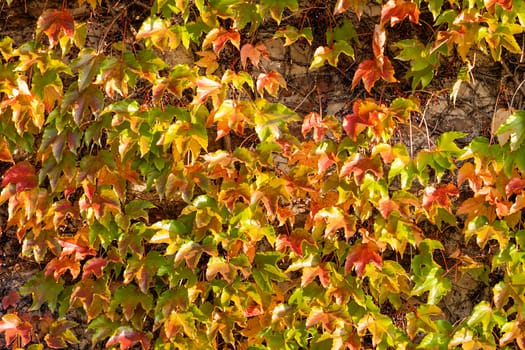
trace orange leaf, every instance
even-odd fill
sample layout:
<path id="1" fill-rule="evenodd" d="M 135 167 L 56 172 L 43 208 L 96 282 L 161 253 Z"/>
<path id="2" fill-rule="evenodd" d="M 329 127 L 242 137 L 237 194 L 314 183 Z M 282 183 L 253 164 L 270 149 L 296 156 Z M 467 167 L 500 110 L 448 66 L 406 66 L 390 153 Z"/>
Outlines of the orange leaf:
<path id="1" fill-rule="evenodd" d="M 2 187 L 12 183 L 16 184 L 16 191 L 19 192 L 31 189 L 36 187 L 38 183 L 38 178 L 35 173 L 35 169 L 29 162 L 25 161 L 14 165 L 6 171 L 4 177 L 2 181 Z"/>
<path id="2" fill-rule="evenodd" d="M 30 342 L 31 338 L 32 327 L 27 321 L 23 322 L 17 315 L 13 314 L 5 314 L 0 321 L 0 333 L 5 332 L 5 339 L 6 345 L 11 345 L 18 336 L 21 341 L 20 345 L 24 346 Z"/>
<path id="3" fill-rule="evenodd" d="M 383 174 L 380 158 L 379 157 L 369 158 L 356 153 L 352 158 L 343 165 L 340 171 L 340 177 L 348 176 L 353 174 L 355 179 L 356 183 L 361 184 L 365 174 L 368 171 L 372 172 L 377 178 L 381 178 Z"/>
<path id="4" fill-rule="evenodd" d="M 224 48 L 225 44 L 229 41 L 239 50 L 240 44 L 240 35 L 239 31 L 235 28 L 228 30 L 221 28 L 213 28 L 207 35 L 203 42 L 202 47 L 203 49 L 211 45 L 213 46 L 213 50 L 217 55 Z"/>
<path id="5" fill-rule="evenodd" d="M 369 93 L 377 81 L 381 78 L 388 82 L 395 82 L 397 81 L 394 76 L 395 72 L 392 65 L 390 61 L 387 57 L 383 57 L 381 62 L 378 58 L 366 60 L 360 63 L 352 81 L 352 90 L 358 83 L 362 78 L 364 86 Z"/>
<path id="6" fill-rule="evenodd" d="M 37 25 L 37 31 L 46 33 L 49 39 L 51 48 L 52 46 L 53 48 L 60 38 L 64 35 L 72 37 L 74 33 L 74 19 L 70 12 L 66 9 L 58 10 L 47 10 L 42 14 L 38 20 Z"/>
<path id="7" fill-rule="evenodd" d="M 201 104 L 210 96 L 216 95 L 221 92 L 222 87 L 221 83 L 210 79 L 205 77 L 200 77 L 202 78 L 197 79 L 196 83 L 197 87 L 197 95 L 192 103 L 195 104 Z"/>
<path id="8" fill-rule="evenodd" d="M 450 210 L 450 200 L 449 196 L 459 196 L 459 191 L 455 185 L 449 183 L 445 185 L 441 185 L 436 188 L 431 186 L 427 187 L 424 191 L 423 202 L 423 207 L 427 210 L 434 205 Z"/>
<path id="9" fill-rule="evenodd" d="M 80 271 L 80 263 L 70 256 L 62 256 L 57 258 L 53 258 L 47 265 L 45 269 L 45 275 L 46 277 L 52 274 L 55 280 L 58 281 L 59 278 L 69 270 L 73 278 L 75 278 L 79 275 Z"/>
<path id="10" fill-rule="evenodd" d="M 354 267 L 358 276 L 363 276 L 365 268 L 367 264 L 372 263 L 379 269 L 383 268 L 382 267 L 382 259 L 378 252 L 378 248 L 375 243 L 369 242 L 365 243 L 362 243 L 352 246 L 346 260 L 344 269 L 347 275 Z"/>
<path id="11" fill-rule="evenodd" d="M 411 1 L 397 0 L 390 0 L 382 7 L 381 14 L 381 24 L 383 25 L 390 21 L 390 25 L 393 26 L 407 17 L 408 17 L 411 22 L 415 23 L 419 23 L 419 10 L 417 4 Z"/>
<path id="12" fill-rule="evenodd" d="M 257 81 L 257 92 L 262 96 L 265 89 L 271 96 L 276 97 L 278 92 L 279 86 L 283 87 L 285 90 L 287 87 L 286 82 L 280 73 L 273 70 L 267 73 L 262 73 L 258 76 Z"/>
<path id="13" fill-rule="evenodd" d="M 255 46 L 248 44 L 243 45 L 240 51 L 241 63 L 244 69 L 246 69 L 247 59 L 251 59 L 250 60 L 253 66 L 257 67 L 259 66 L 260 58 L 263 57 L 269 60 L 269 53 L 267 47 L 262 43 L 257 43 Z"/>
<path id="14" fill-rule="evenodd" d="M 512 0 L 485 0 L 484 3 L 487 10 L 491 13 L 493 13 L 495 9 L 496 4 L 500 5 L 504 10 L 512 10 Z"/>
<path id="15" fill-rule="evenodd" d="M 400 209 L 399 205 L 394 201 L 388 198 L 384 198 L 386 199 L 382 199 L 379 203 L 379 208 L 378 208 L 382 216 L 386 219 L 388 218 L 393 211 L 399 211 Z"/>
<path id="16" fill-rule="evenodd" d="M 302 127 L 302 133 L 304 137 L 309 133 L 311 129 L 314 129 L 313 136 L 315 143 L 319 143 L 325 134 L 328 129 L 324 123 L 319 113 L 315 112 L 312 112 L 305 116 Z"/>

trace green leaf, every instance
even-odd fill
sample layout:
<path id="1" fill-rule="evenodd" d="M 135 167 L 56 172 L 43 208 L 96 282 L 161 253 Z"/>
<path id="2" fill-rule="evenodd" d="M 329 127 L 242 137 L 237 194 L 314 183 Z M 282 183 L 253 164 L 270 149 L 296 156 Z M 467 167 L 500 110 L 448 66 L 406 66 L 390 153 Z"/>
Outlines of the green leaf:
<path id="1" fill-rule="evenodd" d="M 500 134 L 510 132 L 510 141 L 511 151 L 515 151 L 520 148 L 522 144 L 525 137 L 525 110 L 520 110 L 513 113 L 508 117 L 507 121 L 500 126 L 496 132 L 496 134 Z"/>
<path id="2" fill-rule="evenodd" d="M 288 25 L 284 28 L 282 28 L 275 32 L 274 38 L 285 38 L 284 47 L 292 44 L 301 38 L 306 39 L 310 46 L 313 40 L 312 28 L 308 27 L 305 27 L 300 30 L 293 26 Z"/>
<path id="3" fill-rule="evenodd" d="M 64 288 L 63 282 L 61 278 L 57 281 L 51 276 L 45 277 L 43 270 L 34 276 L 21 287 L 19 291 L 22 295 L 31 294 L 33 301 L 30 310 L 34 311 L 39 310 L 44 303 L 47 303 L 50 310 L 56 310 L 58 297 Z"/>
<path id="4" fill-rule="evenodd" d="M 279 24 L 281 20 L 284 9 L 287 8 L 293 12 L 297 11 L 299 7 L 297 0 L 261 0 L 261 7 L 264 12 L 269 11 L 273 19 Z"/>

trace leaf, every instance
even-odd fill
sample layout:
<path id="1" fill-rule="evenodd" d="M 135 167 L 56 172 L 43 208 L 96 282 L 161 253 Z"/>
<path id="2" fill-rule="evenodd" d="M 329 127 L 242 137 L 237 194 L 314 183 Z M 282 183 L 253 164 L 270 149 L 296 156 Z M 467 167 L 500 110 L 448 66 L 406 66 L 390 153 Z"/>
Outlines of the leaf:
<path id="1" fill-rule="evenodd" d="M 261 0 L 260 5 L 261 3 L 261 8 L 265 11 L 269 10 L 272 17 L 278 24 L 280 24 L 283 12 L 285 8 L 288 8 L 290 11 L 295 12 L 297 11 L 299 6 L 297 0 Z"/>
<path id="2" fill-rule="evenodd" d="M 317 245 L 311 234 L 303 229 L 294 229 L 290 235 L 283 234 L 279 235 L 276 240 L 275 245 L 275 250 L 283 252 L 287 246 L 297 255 L 302 256 L 303 254 L 303 243 L 306 243 L 310 245 L 315 247 Z"/>
<path id="3" fill-rule="evenodd" d="M 510 141 L 511 151 L 515 151 L 521 147 L 525 138 L 525 111 L 519 110 L 512 113 L 502 125 L 498 129 L 496 133 L 498 135 L 510 133 Z"/>
<path id="4" fill-rule="evenodd" d="M 55 349 L 61 349 L 66 348 L 68 344 L 78 344 L 79 342 L 75 334 L 70 330 L 78 324 L 72 321 L 64 320 L 58 320 L 51 323 L 48 333 L 45 335 L 44 339 L 49 347 Z"/>
<path id="5" fill-rule="evenodd" d="M 137 331 L 130 327 L 122 326 L 117 329 L 114 335 L 110 337 L 106 343 L 106 349 L 114 345 L 119 344 L 121 350 L 126 350 L 139 342 L 141 344 L 143 349 L 150 349 L 150 337 L 145 334 L 145 333 Z"/>
<path id="6" fill-rule="evenodd" d="M 314 221 L 323 220 L 325 223 L 325 228 L 324 232 L 325 237 L 329 237 L 335 234 L 338 229 L 343 229 L 345 237 L 348 241 L 355 233 L 356 229 L 356 219 L 352 216 L 344 213 L 342 209 L 338 207 L 331 206 L 320 210 L 315 214 Z"/>
<path id="7" fill-rule="evenodd" d="M 48 36 L 51 48 L 55 46 L 59 39 L 65 35 L 70 38 L 73 36 L 75 28 L 74 19 L 70 11 L 66 9 L 60 10 L 48 10 L 42 13 L 37 22 L 37 33 L 44 32 Z"/>
<path id="8" fill-rule="evenodd" d="M 362 17 L 361 16 L 363 12 L 364 3 L 360 0 L 337 0 L 337 2 L 334 9 L 334 16 L 338 14 L 340 14 L 346 11 L 351 8 L 356 13 L 358 17 Z"/>
<path id="9" fill-rule="evenodd" d="M 241 47 L 240 54 L 242 67 L 246 70 L 247 63 L 247 59 L 249 59 L 254 67 L 258 67 L 261 57 L 269 60 L 270 58 L 268 50 L 266 46 L 261 42 L 259 42 L 254 46 L 250 44 L 245 44 Z"/>
<path id="10" fill-rule="evenodd" d="M 390 22 L 391 27 L 408 17 L 411 22 L 418 24 L 419 22 L 419 11 L 418 6 L 415 2 L 402 0 L 390 0 L 382 6 L 381 13 L 381 24 L 383 25 Z"/>
<path id="11" fill-rule="evenodd" d="M 146 39 L 146 47 L 150 48 L 152 46 L 164 51 L 168 48 L 174 50 L 179 46 L 180 40 L 174 32 L 170 28 L 170 21 L 154 16 L 149 16 L 142 24 L 136 36 L 136 40 Z"/>
<path id="12" fill-rule="evenodd" d="M 284 46 L 288 46 L 294 43 L 301 38 L 306 39 L 311 46 L 313 39 L 313 35 L 311 27 L 304 27 L 300 30 L 293 26 L 288 25 L 284 28 L 281 28 L 274 33 L 274 38 L 285 38 Z"/>
<path id="13" fill-rule="evenodd" d="M 2 186 L 6 186 L 11 183 L 16 185 L 16 191 L 19 192 L 32 189 L 38 186 L 38 178 L 35 172 L 35 168 L 28 161 L 24 161 L 16 164 L 10 167 L 5 173 L 2 182 Z"/>
<path id="14" fill-rule="evenodd" d="M 362 184 L 366 172 L 371 172 L 379 179 L 382 177 L 383 173 L 381 161 L 379 157 L 368 158 L 357 153 L 344 163 L 340 170 L 339 177 L 343 177 L 353 175 L 355 180 L 357 184 Z"/>
<path id="15" fill-rule="evenodd" d="M 74 280 L 79 275 L 80 271 L 80 263 L 71 256 L 62 256 L 60 257 L 54 258 L 46 265 L 45 272 L 45 277 L 49 277 L 52 273 L 54 278 L 57 283 L 61 276 L 65 274 L 69 270 Z"/>
<path id="16" fill-rule="evenodd" d="M 352 58 L 354 58 L 354 51 L 352 46 L 345 40 L 338 40 L 330 46 L 319 46 L 314 53 L 314 57 L 310 65 L 309 69 L 314 69 L 319 68 L 323 66 L 326 61 L 333 67 L 337 67 L 339 59 L 339 54 L 343 53 Z"/>
<path id="17" fill-rule="evenodd" d="M 336 327 L 335 323 L 339 318 L 335 313 L 331 312 L 324 311 L 321 307 L 313 306 L 306 320 L 305 327 L 309 328 L 316 324 L 320 322 L 325 330 L 329 332 L 333 332 Z"/>
<path id="18" fill-rule="evenodd" d="M 50 310 L 56 310 L 58 297 L 64 288 L 62 280 L 56 281 L 50 277 L 45 277 L 43 271 L 36 274 L 20 288 L 19 292 L 23 295 L 31 294 L 33 301 L 30 310 L 34 311 L 39 310 L 44 303 L 47 303 Z"/>
<path id="19" fill-rule="evenodd" d="M 238 30 L 234 28 L 227 30 L 221 27 L 212 29 L 206 36 L 202 44 L 202 49 L 204 49 L 211 45 L 212 45 L 214 53 L 218 55 L 228 41 L 234 46 L 238 49 L 240 48 L 240 34 Z"/>
<path id="20" fill-rule="evenodd" d="M 2 318 L 0 321 L 0 333 L 4 332 L 5 341 L 6 345 L 11 345 L 17 338 L 20 339 L 21 346 L 27 345 L 31 340 L 31 334 L 34 330 L 30 323 L 23 321 L 15 314 L 10 313 L 2 316 Z"/>
<path id="21" fill-rule="evenodd" d="M 377 59 L 372 59 L 366 60 L 360 63 L 352 81 L 352 88 L 353 90 L 362 79 L 365 89 L 370 93 L 375 84 L 380 78 L 388 82 L 395 82 L 397 81 L 394 76 L 394 70 L 390 61 L 387 57 L 383 57 L 382 62 Z"/>
<path id="22" fill-rule="evenodd" d="M 2 307 L 5 311 L 6 310 L 11 306 L 16 306 L 16 305 L 21 298 L 17 291 L 15 290 L 10 290 L 9 293 L 2 298 Z"/>
<path id="23" fill-rule="evenodd" d="M 194 63 L 198 66 L 206 69 L 206 74 L 209 75 L 213 74 L 219 67 L 219 65 L 217 61 L 218 57 L 217 56 L 214 52 L 208 51 L 200 51 L 195 53 L 201 57 L 201 58 Z"/>
<path id="24" fill-rule="evenodd" d="M 344 269 L 346 274 L 350 273 L 351 269 L 355 269 L 357 276 L 364 276 L 365 268 L 369 263 L 373 263 L 377 268 L 381 270 L 382 266 L 382 260 L 381 256 L 378 252 L 378 248 L 376 244 L 370 241 L 366 243 L 360 243 L 350 247 L 350 249 L 346 259 Z"/>
<path id="25" fill-rule="evenodd" d="M 4 138 L 0 138 L 0 161 L 5 162 L 14 163 L 14 160 L 10 149 L 9 144 Z"/>
<path id="26" fill-rule="evenodd" d="M 280 73 L 273 70 L 267 73 L 262 73 L 258 76 L 256 85 L 258 93 L 262 96 L 265 90 L 272 96 L 278 98 L 278 93 L 279 87 L 286 89 L 287 85 L 285 80 Z"/>
<path id="27" fill-rule="evenodd" d="M 120 309 L 126 320 L 131 320 L 135 314 L 140 315 L 142 313 L 136 313 L 139 304 L 142 310 L 147 312 L 151 310 L 153 306 L 153 296 L 142 293 L 135 285 L 129 284 L 131 285 L 123 285 L 117 288 L 111 300 L 108 311 L 109 314 L 115 314 Z"/>
<path id="28" fill-rule="evenodd" d="M 423 202 L 423 207 L 427 210 L 434 206 L 441 207 L 451 212 L 450 203 L 450 195 L 455 197 L 459 196 L 459 191 L 457 187 L 450 183 L 444 185 L 440 185 L 436 188 L 432 186 L 426 187 L 424 191 Z"/>
<path id="29" fill-rule="evenodd" d="M 232 130 L 243 136 L 246 122 L 252 122 L 249 116 L 252 111 L 251 105 L 245 101 L 225 100 L 214 114 L 214 119 L 217 123 L 217 140 L 229 134 L 231 129 Z"/>
<path id="30" fill-rule="evenodd" d="M 302 128 L 302 134 L 304 138 L 312 129 L 314 130 L 313 135 L 314 141 L 318 144 L 328 130 L 328 128 L 323 121 L 321 116 L 316 112 L 312 112 L 304 117 Z"/>
<path id="31" fill-rule="evenodd" d="M 101 278 L 103 275 L 103 271 L 105 267 L 106 267 L 108 262 L 105 258 L 95 257 L 89 260 L 85 263 L 83 267 L 82 280 L 88 278 L 92 275 L 93 275 L 97 278 Z"/>

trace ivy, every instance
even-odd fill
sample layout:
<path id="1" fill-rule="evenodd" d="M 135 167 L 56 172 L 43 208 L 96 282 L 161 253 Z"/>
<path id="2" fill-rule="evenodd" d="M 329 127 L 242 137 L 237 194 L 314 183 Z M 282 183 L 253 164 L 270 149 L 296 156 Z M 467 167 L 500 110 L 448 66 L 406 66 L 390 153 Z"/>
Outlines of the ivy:
<path id="1" fill-rule="evenodd" d="M 0 196 L 9 216 L 3 231 L 12 227 L 22 245 L 21 255 L 40 263 L 42 268 L 17 291 L 33 299 L 28 311 L 17 309 L 18 293 L 1 300 L 5 310 L 0 323 L 6 346 L 65 348 L 79 342 L 69 311 L 78 310 L 85 318 L 93 345 L 171 349 L 192 347 L 264 349 L 453 348 L 525 347 L 523 327 L 525 308 L 524 234 L 522 213 L 525 203 L 524 110 L 512 110 L 496 134 L 509 133 L 509 140 L 499 144 L 482 137 L 461 143 L 467 134 L 456 131 L 441 134 L 433 146 L 412 152 L 398 138 L 401 127 L 423 113 L 416 89 L 429 86 L 444 64 L 458 58 L 464 67 L 457 81 L 468 79 L 475 53 L 500 61 L 523 52 L 519 39 L 523 32 L 523 1 L 391 1 L 373 5 L 360 1 L 335 1 L 322 6 L 295 1 L 188 1 L 156 0 L 131 38 L 107 45 L 89 46 L 90 25 L 78 21 L 66 7 L 46 10 L 37 20 L 34 40 L 16 44 L 7 36 L 0 41 L 0 159 L 4 167 Z M 362 82 L 366 92 L 355 95 L 342 115 L 327 115 L 322 108 L 304 113 L 285 103 L 291 89 L 287 72 L 275 64 L 270 45 L 276 43 L 286 48 L 298 45 L 311 51 L 304 69 L 345 73 L 354 92 Z M 478 302 L 468 316 L 452 324 L 446 315 L 443 301 L 453 287 L 453 274 L 467 274 L 488 286 L 489 296 Z M 481 258 L 446 250 L 440 233 L 451 227 L 480 252 Z M 393 33 L 403 24 L 432 27 L 425 44 L 411 32 Z M 389 100 L 377 94 L 404 82 L 411 86 L 412 92 Z M 194 63 L 168 63 L 165 54 L 179 49 L 194 55 Z M 371 5 L 380 10 L 370 33 L 361 33 L 363 17 Z M 79 1 L 96 13 L 103 1 Z M 266 41 L 258 32 L 264 28 L 271 32 Z M 324 28 L 312 14 L 328 19 Z M 495 283 L 488 280 L 496 271 L 502 275 Z"/>

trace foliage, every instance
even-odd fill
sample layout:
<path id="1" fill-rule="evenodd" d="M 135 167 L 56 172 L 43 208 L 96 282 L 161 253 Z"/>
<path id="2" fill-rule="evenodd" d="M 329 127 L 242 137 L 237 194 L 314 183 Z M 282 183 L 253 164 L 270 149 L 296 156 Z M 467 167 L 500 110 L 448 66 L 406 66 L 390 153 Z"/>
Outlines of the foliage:
<path id="1" fill-rule="evenodd" d="M 17 292 L 34 300 L 28 313 L 16 309 L 20 296 L 15 292 L 1 302 L 8 311 L 0 322 L 6 343 L 31 348 L 63 348 L 78 342 L 68 310 L 81 310 L 88 321 L 93 343 L 105 342 L 106 347 L 175 349 L 192 347 L 221 348 L 226 344 L 244 349 L 449 348 L 482 349 L 509 346 L 525 347 L 525 232 L 521 215 L 525 204 L 524 111 L 515 111 L 498 131 L 510 133 L 510 142 L 500 145 L 478 137 L 462 148 L 455 142 L 465 134 L 454 132 L 441 135 L 435 146 L 410 157 L 407 147 L 394 138 L 397 128 L 421 112 L 418 99 L 413 96 L 386 101 L 372 97 L 375 89 L 411 79 L 413 90 L 429 84 L 445 59 L 454 59 L 454 49 L 469 68 L 476 49 L 496 59 L 523 52 L 516 39 L 525 26 L 522 1 L 418 1 L 390 0 L 379 6 L 381 13 L 372 33 L 355 33 L 368 1 L 338 1 L 322 14 L 332 21 L 321 44 L 316 28 L 308 27 L 306 6 L 296 0 L 226 1 L 189 1 L 156 0 L 136 35 L 106 48 L 86 45 L 87 25 L 76 21 L 67 8 L 45 11 L 38 20 L 35 39 L 16 46 L 8 36 L 1 40 L 0 160 L 9 167 L 3 176 L 0 203 L 7 203 L 9 221 L 23 245 L 22 253 L 45 267 Z M 351 112 L 339 118 L 314 111 L 303 116 L 278 101 L 288 82 L 280 72 L 266 69 L 265 62 L 271 59 L 266 43 L 257 40 L 257 31 L 271 23 L 274 39 L 285 45 L 312 45 L 311 70 L 357 60 L 351 89 L 363 84 L 371 97 L 353 100 Z M 454 325 L 447 321 L 441 302 L 451 288 L 451 269 L 488 281 L 488 271 L 501 273 L 501 278 L 491 286 L 490 299 L 480 301 L 469 316 Z M 491 256 L 484 260 L 459 253 L 445 258 L 455 261 L 452 269 L 437 258 L 445 252 L 439 237 L 422 229 L 431 224 L 439 233 L 452 226 Z M 428 45 L 411 36 L 393 43 L 387 38 L 402 22 L 417 26 L 423 14 L 432 14 L 434 32 Z M 177 49 L 197 51 L 196 65 L 167 65 L 162 54 Z M 179 206 L 171 215 L 158 218 L 153 213 L 172 202 Z M 404 79 L 396 67 L 399 60 L 411 63 Z M 244 141 L 229 149 L 227 144 L 240 136 Z M 83 0 L 95 10 L 101 2 Z"/>

